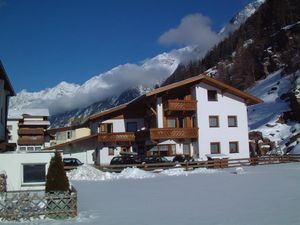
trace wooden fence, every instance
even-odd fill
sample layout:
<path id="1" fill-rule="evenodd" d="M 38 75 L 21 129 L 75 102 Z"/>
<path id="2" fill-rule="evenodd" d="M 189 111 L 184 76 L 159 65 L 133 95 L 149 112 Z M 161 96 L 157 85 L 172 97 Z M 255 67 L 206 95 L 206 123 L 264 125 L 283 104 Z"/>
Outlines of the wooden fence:
<path id="1" fill-rule="evenodd" d="M 183 167 L 187 170 L 192 170 L 198 168 L 211 168 L 215 169 L 222 168 L 234 167 L 247 166 L 254 166 L 259 165 L 276 164 L 294 162 L 300 162 L 300 155 L 284 155 L 282 156 L 267 156 L 251 158 L 229 159 L 219 159 L 203 161 L 199 161 L 179 163 L 172 162 L 168 163 L 142 164 L 115 165 L 103 166 L 96 166 L 99 170 L 110 172 L 120 172 L 124 169 L 128 167 L 134 167 L 142 169 L 146 171 L 151 171 L 165 169 L 170 169 L 174 168 Z"/>
<path id="2" fill-rule="evenodd" d="M 71 191 L 65 192 L 55 192 L 45 193 L 45 191 L 12 191 L 4 192 L 0 193 L 0 221 L 18 221 L 47 218 L 58 219 L 73 217 L 77 216 L 77 193 L 76 189 L 72 187 Z"/>

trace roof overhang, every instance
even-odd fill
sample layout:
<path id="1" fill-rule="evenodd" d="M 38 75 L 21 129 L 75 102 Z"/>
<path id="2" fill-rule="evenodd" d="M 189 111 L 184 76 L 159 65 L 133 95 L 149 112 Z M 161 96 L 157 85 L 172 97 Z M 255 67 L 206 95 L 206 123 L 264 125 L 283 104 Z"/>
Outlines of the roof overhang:
<path id="1" fill-rule="evenodd" d="M 0 79 L 2 79 L 6 82 L 3 83 L 5 83 L 4 87 L 6 91 L 7 90 L 9 92 L 9 96 L 14 96 L 16 95 L 14 90 L 12 86 L 5 70 L 3 66 L 1 60 L 0 62 Z"/>

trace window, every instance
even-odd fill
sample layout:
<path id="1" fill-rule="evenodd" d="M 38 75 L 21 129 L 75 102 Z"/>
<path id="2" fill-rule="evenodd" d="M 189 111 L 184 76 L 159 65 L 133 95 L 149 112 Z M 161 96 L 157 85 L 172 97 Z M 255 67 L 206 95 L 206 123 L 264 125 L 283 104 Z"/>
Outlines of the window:
<path id="1" fill-rule="evenodd" d="M 157 146 L 155 146 L 151 148 L 150 151 L 150 155 L 152 156 L 159 155 L 159 151 Z"/>
<path id="2" fill-rule="evenodd" d="M 186 155 L 190 155 L 190 144 L 186 143 L 187 144 L 183 144 L 183 154 Z"/>
<path id="3" fill-rule="evenodd" d="M 192 127 L 195 128 L 197 127 L 197 120 L 195 116 L 193 116 L 192 119 Z"/>
<path id="4" fill-rule="evenodd" d="M 183 117 L 179 117 L 179 128 L 183 128 L 186 127 L 185 120 L 185 118 Z"/>
<path id="5" fill-rule="evenodd" d="M 47 164 L 24 164 L 23 167 L 23 183 L 41 183 L 45 182 L 45 174 L 46 176 L 45 169 L 45 165 Z"/>
<path id="6" fill-rule="evenodd" d="M 106 123 L 104 124 L 100 124 L 100 125 L 99 129 L 100 133 L 112 133 L 113 131 L 113 124 L 111 123 Z"/>
<path id="7" fill-rule="evenodd" d="M 176 154 L 176 145 L 156 145 L 158 146 L 153 146 L 150 150 L 150 152 L 149 152 L 151 156 L 156 156 L 154 155 L 161 156 L 172 156 Z"/>
<path id="8" fill-rule="evenodd" d="M 217 97 L 217 91 L 215 90 L 207 90 L 207 93 L 208 101 L 217 101 L 218 100 Z"/>
<path id="9" fill-rule="evenodd" d="M 237 127 L 237 116 L 228 116 L 228 127 Z"/>
<path id="10" fill-rule="evenodd" d="M 168 128 L 176 128 L 176 118 L 168 118 L 167 121 Z"/>
<path id="11" fill-rule="evenodd" d="M 220 143 L 218 142 L 213 142 L 211 143 L 210 144 L 211 154 L 219 154 L 220 152 Z"/>
<path id="12" fill-rule="evenodd" d="M 34 147 L 32 146 L 28 146 L 27 149 L 27 151 L 34 151 Z"/>
<path id="13" fill-rule="evenodd" d="M 126 127 L 126 131 L 129 132 L 136 132 L 137 130 L 137 122 L 127 122 Z"/>
<path id="14" fill-rule="evenodd" d="M 114 155 L 115 148 L 113 147 L 109 147 L 108 150 L 108 155 Z"/>
<path id="15" fill-rule="evenodd" d="M 209 127 L 214 128 L 215 127 L 219 127 L 219 117 L 217 116 L 209 116 Z"/>
<path id="16" fill-rule="evenodd" d="M 160 156 L 168 156 L 169 154 L 168 150 L 169 151 L 168 145 L 160 145 L 159 148 Z"/>
<path id="17" fill-rule="evenodd" d="M 72 131 L 67 131 L 67 139 L 71 139 L 72 137 Z"/>
<path id="18" fill-rule="evenodd" d="M 41 150 L 41 146 L 35 146 L 35 151 L 40 151 Z"/>
<path id="19" fill-rule="evenodd" d="M 113 124 L 112 123 L 108 123 L 107 126 L 107 133 L 113 133 Z"/>
<path id="20" fill-rule="evenodd" d="M 230 153 L 239 153 L 239 147 L 238 142 L 229 142 L 229 147 Z"/>
<path id="21" fill-rule="evenodd" d="M 24 146 L 20 146 L 19 149 L 21 151 L 26 151 L 27 148 Z"/>
<path id="22" fill-rule="evenodd" d="M 125 147 L 121 147 L 121 152 L 124 152 L 129 153 L 130 151 L 130 147 L 129 147 L 123 146 Z"/>

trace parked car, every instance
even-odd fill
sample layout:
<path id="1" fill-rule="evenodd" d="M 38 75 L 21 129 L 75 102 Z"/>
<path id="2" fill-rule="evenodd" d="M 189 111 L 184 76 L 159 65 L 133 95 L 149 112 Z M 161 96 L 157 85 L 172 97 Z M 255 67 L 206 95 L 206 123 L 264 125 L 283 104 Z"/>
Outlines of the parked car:
<path id="1" fill-rule="evenodd" d="M 179 162 L 177 163 L 186 162 L 193 162 L 194 160 L 195 159 L 188 155 L 177 155 L 173 158 L 173 162 Z"/>
<path id="2" fill-rule="evenodd" d="M 76 158 L 64 158 L 63 161 L 64 166 L 65 170 L 71 170 L 77 168 L 79 166 L 83 165 L 83 163 L 79 160 Z"/>
<path id="3" fill-rule="evenodd" d="M 129 155 L 121 155 L 123 156 L 119 156 L 113 157 L 110 163 L 110 165 L 117 165 L 134 164 L 140 164 L 141 162 L 141 161 L 137 156 Z"/>
<path id="4" fill-rule="evenodd" d="M 161 163 L 169 163 L 170 161 L 164 157 L 158 156 L 148 156 L 146 157 L 141 160 L 143 164 L 144 163 L 148 164 Z"/>

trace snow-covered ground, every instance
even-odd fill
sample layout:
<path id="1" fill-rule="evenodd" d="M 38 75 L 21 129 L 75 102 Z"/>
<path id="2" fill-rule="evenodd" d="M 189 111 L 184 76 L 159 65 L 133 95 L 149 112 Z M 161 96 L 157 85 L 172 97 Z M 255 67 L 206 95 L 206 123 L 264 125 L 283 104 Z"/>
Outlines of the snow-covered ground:
<path id="1" fill-rule="evenodd" d="M 150 179 L 119 179 L 107 181 L 71 181 L 78 191 L 78 210 L 79 214 L 77 218 L 63 221 L 34 221 L 29 224 L 41 224 L 56 225 L 60 224 L 109 225 L 195 225 L 201 224 L 206 225 L 300 225 L 299 209 L 300 195 L 299 189 L 300 183 L 300 163 L 247 167 L 236 169 L 226 169 L 216 173 L 189 174 L 188 176 L 162 176 L 156 175 Z M 19 225 L 20 223 L 12 223 Z"/>

